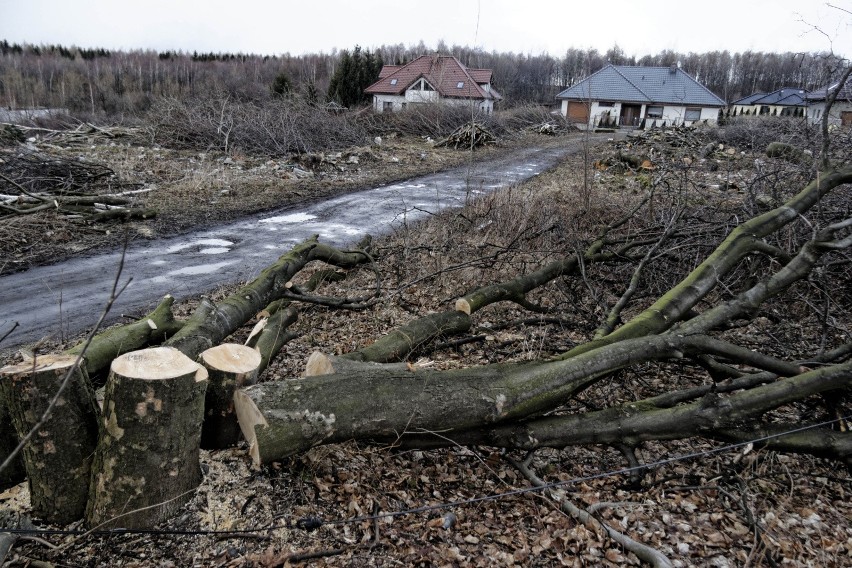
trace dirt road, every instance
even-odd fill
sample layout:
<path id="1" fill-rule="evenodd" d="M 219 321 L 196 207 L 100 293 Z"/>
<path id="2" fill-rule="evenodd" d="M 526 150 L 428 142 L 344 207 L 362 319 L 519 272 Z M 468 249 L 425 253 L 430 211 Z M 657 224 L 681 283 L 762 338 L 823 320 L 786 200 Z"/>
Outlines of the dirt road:
<path id="1" fill-rule="evenodd" d="M 170 239 L 140 243 L 126 250 L 118 286 L 129 283 L 113 306 L 106 322 L 115 322 L 124 314 L 138 316 L 151 309 L 167 292 L 178 298 L 195 295 L 223 284 L 249 280 L 295 244 L 317 233 L 323 242 L 339 246 L 354 242 L 365 234 L 383 234 L 441 209 L 460 205 L 480 194 L 523 181 L 552 167 L 565 156 L 582 149 L 582 140 L 573 137 L 557 148 L 525 148 L 507 157 L 478 163 L 390 185 L 352 193 L 297 209 L 281 211 Z M 95 324 L 108 298 L 121 262 L 121 251 L 74 259 L 0 278 L 0 337 L 17 322 L 17 326 L 0 346 L 3 351 L 47 337 L 61 339 Z"/>

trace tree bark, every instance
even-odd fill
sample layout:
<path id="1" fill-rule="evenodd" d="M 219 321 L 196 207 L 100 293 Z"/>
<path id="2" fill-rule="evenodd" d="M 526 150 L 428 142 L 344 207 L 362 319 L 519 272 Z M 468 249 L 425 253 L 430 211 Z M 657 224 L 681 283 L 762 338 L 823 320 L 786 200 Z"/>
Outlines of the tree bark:
<path id="1" fill-rule="evenodd" d="M 85 341 L 65 352 L 71 355 L 78 355 L 85 350 L 86 369 L 91 376 L 109 367 L 110 363 L 117 357 L 122 354 L 160 343 L 180 330 L 184 323 L 175 319 L 171 309 L 175 299 L 170 295 L 166 295 L 157 307 L 150 313 L 136 322 L 107 330 L 94 337 L 87 347 Z"/>
<path id="2" fill-rule="evenodd" d="M 241 435 L 234 410 L 233 397 L 235 390 L 254 384 L 257 378 L 262 359 L 260 353 L 251 347 L 235 344 L 223 344 L 204 351 L 198 359 L 208 372 L 209 380 L 205 398 L 204 421 L 201 434 L 201 447 L 205 449 L 219 449 L 233 446 L 238 442 Z"/>
<path id="3" fill-rule="evenodd" d="M 66 377 L 70 375 L 66 387 L 57 399 L 47 419 L 24 447 L 24 460 L 29 482 L 33 514 L 51 523 L 66 524 L 82 517 L 85 510 L 92 457 L 97 440 L 98 414 L 93 393 L 85 369 L 76 365 L 77 357 L 66 355 L 46 355 L 29 362 L 0 368 L 0 388 L 19 438 L 23 439 L 41 420 Z"/>
<path id="4" fill-rule="evenodd" d="M 403 360 L 415 350 L 438 337 L 463 333 L 471 328 L 471 320 L 468 314 L 458 311 L 450 311 L 431 314 L 415 320 L 393 331 L 366 347 L 342 356 L 345 359 L 383 363 Z"/>
<path id="5" fill-rule="evenodd" d="M 98 445 L 95 453 L 86 516 L 87 525 L 93 528 L 152 528 L 159 522 L 169 517 L 191 498 L 201 479 L 199 460 L 199 444 L 204 412 L 204 396 L 207 385 L 207 373 L 205 369 L 173 348 L 158 347 L 124 354 L 113 361 L 107 383 Z"/>
<path id="6" fill-rule="evenodd" d="M 350 439 L 378 439 L 392 442 L 407 433 L 462 431 L 500 422 L 521 419 L 555 408 L 573 394 L 586 388 L 602 377 L 624 366 L 650 360 L 683 357 L 685 353 L 707 348 L 705 337 L 654 336 L 629 340 L 567 360 L 518 364 L 499 364 L 450 371 L 375 369 L 371 364 L 348 369 L 346 373 L 260 384 L 235 393 L 235 406 L 241 428 L 249 444 L 252 457 L 260 464 L 278 460 L 318 444 L 344 441 Z"/>
<path id="7" fill-rule="evenodd" d="M 0 395 L 0 462 L 4 461 L 17 447 L 19 440 L 17 433 L 11 420 L 6 404 Z M 20 453 L 4 468 L 0 472 L 0 492 L 23 481 L 26 479 L 26 473 L 23 458 Z"/>
<path id="8" fill-rule="evenodd" d="M 348 268 L 369 261 L 369 256 L 362 252 L 344 252 L 317 242 L 317 238 L 313 237 L 297 246 L 279 258 L 277 262 L 264 269 L 256 279 L 217 305 L 208 302 L 204 314 L 195 314 L 180 331 L 164 344 L 179 350 L 192 359 L 196 358 L 203 351 L 220 343 L 283 293 L 290 279 L 310 262 L 318 260 L 337 266 Z"/>

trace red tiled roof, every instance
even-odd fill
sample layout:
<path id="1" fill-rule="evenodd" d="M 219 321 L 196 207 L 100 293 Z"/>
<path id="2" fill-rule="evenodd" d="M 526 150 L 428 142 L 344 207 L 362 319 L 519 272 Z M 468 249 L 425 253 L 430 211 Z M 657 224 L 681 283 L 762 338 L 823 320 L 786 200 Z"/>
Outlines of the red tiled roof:
<path id="1" fill-rule="evenodd" d="M 384 65 L 380 71 L 379 78 L 383 78 L 393 73 L 402 67 L 401 65 Z"/>
<path id="2" fill-rule="evenodd" d="M 378 94 L 401 95 L 416 81 L 422 77 L 443 97 L 457 97 L 479 99 L 490 99 L 499 98 L 485 91 L 478 83 L 489 83 L 492 70 L 482 69 L 468 69 L 453 56 L 424 55 L 403 66 L 385 66 L 380 73 L 379 80 L 365 89 L 367 94 Z M 390 84 L 395 80 L 395 84 Z"/>
<path id="3" fill-rule="evenodd" d="M 492 74 L 492 69 L 474 69 L 468 68 L 467 71 L 471 76 L 478 84 L 489 83 L 491 82 Z"/>

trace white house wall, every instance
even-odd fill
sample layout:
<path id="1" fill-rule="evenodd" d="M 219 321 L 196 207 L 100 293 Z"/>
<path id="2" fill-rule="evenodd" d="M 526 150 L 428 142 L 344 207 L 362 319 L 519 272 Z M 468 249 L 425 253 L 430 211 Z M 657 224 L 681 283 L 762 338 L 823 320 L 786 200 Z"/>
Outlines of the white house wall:
<path id="1" fill-rule="evenodd" d="M 405 96 L 387 95 L 378 94 L 373 96 L 373 107 L 376 112 L 384 112 L 384 105 L 386 102 L 391 103 L 393 112 L 401 110 L 406 102 Z"/>
<path id="2" fill-rule="evenodd" d="M 613 102 L 612 106 L 601 106 L 599 101 L 591 101 L 589 120 L 590 126 L 598 126 L 608 110 L 610 120 L 614 120 L 618 125 L 621 115 L 622 105 L 632 103 Z M 675 105 L 663 105 L 663 110 L 662 118 L 653 119 L 646 118 L 646 128 L 650 128 L 656 120 L 657 126 L 661 126 L 664 121 L 668 127 L 685 124 L 684 118 L 687 106 Z M 698 121 L 687 121 L 687 126 L 696 122 L 714 122 L 718 121 L 719 107 L 702 107 Z M 561 102 L 561 112 L 563 116 L 568 116 L 568 100 L 564 99 Z M 660 105 L 651 105 L 641 104 L 640 119 L 646 117 L 647 107 Z M 700 108 L 689 104 L 688 108 Z"/>
<path id="3" fill-rule="evenodd" d="M 413 97 L 398 95 L 373 95 L 373 107 L 375 111 L 381 113 L 385 111 L 385 103 L 390 103 L 392 112 L 397 112 L 409 105 L 420 104 L 425 104 L 433 102 L 456 106 L 473 106 L 482 112 L 489 114 L 493 111 L 493 100 L 487 100 L 470 99 L 458 98 L 441 98 L 434 92 L 424 92 L 427 94 L 433 94 L 436 96 L 428 97 Z M 408 91 L 410 92 L 419 93 L 421 91 Z"/>
<path id="4" fill-rule="evenodd" d="M 841 125 L 841 112 L 852 112 L 852 102 L 846 101 L 836 101 L 832 106 L 829 115 L 829 125 Z M 824 101 L 815 101 L 810 104 L 808 108 L 808 118 L 811 123 L 816 124 L 820 124 L 826 106 Z"/>

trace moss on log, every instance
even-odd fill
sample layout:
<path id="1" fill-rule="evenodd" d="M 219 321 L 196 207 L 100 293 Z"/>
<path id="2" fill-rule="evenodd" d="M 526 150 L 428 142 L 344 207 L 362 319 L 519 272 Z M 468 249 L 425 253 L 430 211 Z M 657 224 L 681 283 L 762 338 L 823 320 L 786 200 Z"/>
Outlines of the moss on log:
<path id="1" fill-rule="evenodd" d="M 85 341 L 66 351 L 67 354 L 78 355 L 85 349 L 86 368 L 88 373 L 93 376 L 102 370 L 108 368 L 113 359 L 122 354 L 160 343 L 180 330 L 185 323 L 175 320 L 172 310 L 174 299 L 171 295 L 166 295 L 160 303 L 153 311 L 136 322 L 107 330 L 94 337 L 87 347 Z"/>

